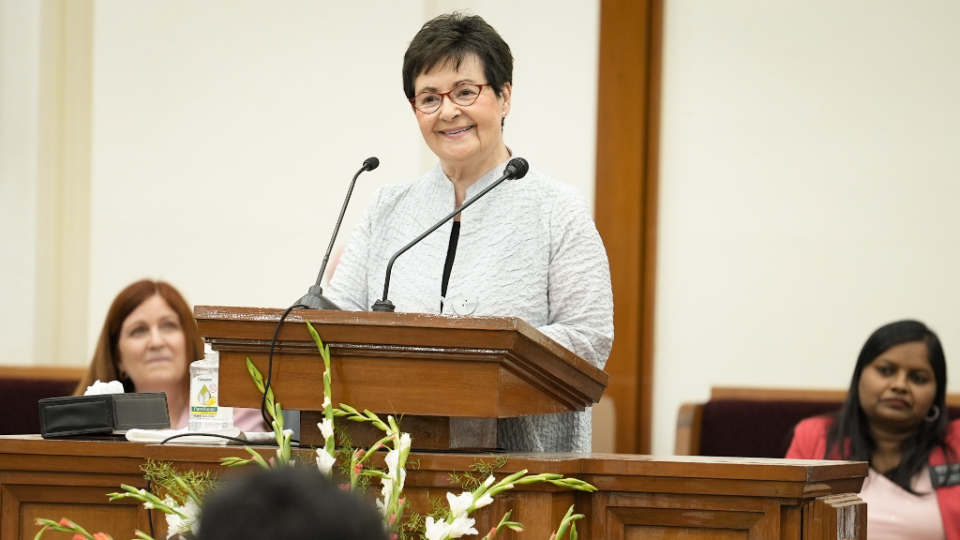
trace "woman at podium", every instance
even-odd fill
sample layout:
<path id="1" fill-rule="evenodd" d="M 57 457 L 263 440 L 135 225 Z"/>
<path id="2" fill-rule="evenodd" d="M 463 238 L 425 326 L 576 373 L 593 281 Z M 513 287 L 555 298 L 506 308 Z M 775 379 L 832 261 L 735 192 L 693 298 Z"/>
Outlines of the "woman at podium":
<path id="1" fill-rule="evenodd" d="M 398 258 L 392 270 L 389 293 L 397 311 L 458 315 L 520 317 L 565 347 L 602 369 L 607 359 L 613 339 L 613 312 L 609 268 L 605 250 L 588 208 L 576 190 L 532 168 L 522 179 L 506 181 Z M 439 161 L 435 168 L 415 181 L 382 187 L 375 194 L 351 236 L 328 288 L 328 298 L 344 309 L 369 310 L 383 290 L 388 260 L 401 248 L 502 176 L 513 151 L 506 146 L 503 135 L 505 120 L 511 113 L 513 59 L 508 44 L 480 17 L 452 13 L 428 21 L 411 41 L 403 60 L 403 88 L 424 140 Z M 516 451 L 590 451 L 590 411 L 509 419 L 498 424 L 499 446 Z"/>
<path id="2" fill-rule="evenodd" d="M 871 335 L 861 350 L 844 407 L 837 415 L 809 418 L 797 425 L 787 458 L 810 459 L 839 459 L 869 462 L 870 468 L 859 497 L 868 503 L 868 529 L 871 540 L 909 539 L 916 540 L 960 540 L 960 421 L 948 422 L 946 404 L 946 366 L 944 353 L 937 335 L 920 322 L 908 320 L 884 325 Z"/>

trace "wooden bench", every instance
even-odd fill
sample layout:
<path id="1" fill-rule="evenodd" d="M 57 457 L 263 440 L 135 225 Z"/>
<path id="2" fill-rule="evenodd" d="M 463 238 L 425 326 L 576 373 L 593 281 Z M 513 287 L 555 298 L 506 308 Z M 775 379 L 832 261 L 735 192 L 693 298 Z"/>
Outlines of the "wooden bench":
<path id="1" fill-rule="evenodd" d="M 675 443 L 675 455 L 693 455 L 783 458 L 791 440 L 794 426 L 804 418 L 838 411 L 846 398 L 846 390 L 777 389 L 766 388 L 713 387 L 708 403 L 685 403 L 679 410 Z M 947 394 L 948 417 L 960 418 L 960 394 Z"/>
<path id="2" fill-rule="evenodd" d="M 0 366 L 0 435 L 32 434 L 40 432 L 39 409 L 37 402 L 43 398 L 71 395 L 88 368 L 85 367 L 43 366 Z"/>

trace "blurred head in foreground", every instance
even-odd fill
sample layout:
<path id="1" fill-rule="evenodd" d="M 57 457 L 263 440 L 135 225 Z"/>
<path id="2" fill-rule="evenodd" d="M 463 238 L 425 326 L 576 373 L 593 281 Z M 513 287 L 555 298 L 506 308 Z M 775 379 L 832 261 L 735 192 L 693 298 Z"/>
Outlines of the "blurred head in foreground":
<path id="1" fill-rule="evenodd" d="M 198 540 L 387 540 L 382 517 L 375 507 L 353 493 L 344 491 L 319 474 L 316 470 L 290 467 L 276 470 L 260 470 L 229 482 L 206 501 L 201 512 Z"/>

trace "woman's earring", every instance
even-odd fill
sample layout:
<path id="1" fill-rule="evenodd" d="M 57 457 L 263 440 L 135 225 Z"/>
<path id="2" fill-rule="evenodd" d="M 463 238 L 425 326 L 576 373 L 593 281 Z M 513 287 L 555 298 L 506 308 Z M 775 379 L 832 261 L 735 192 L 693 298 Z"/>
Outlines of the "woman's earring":
<path id="1" fill-rule="evenodd" d="M 925 421 L 931 423 L 936 421 L 939 417 L 940 413 L 940 409 L 938 405 L 933 405 L 928 413 L 925 417 Z"/>

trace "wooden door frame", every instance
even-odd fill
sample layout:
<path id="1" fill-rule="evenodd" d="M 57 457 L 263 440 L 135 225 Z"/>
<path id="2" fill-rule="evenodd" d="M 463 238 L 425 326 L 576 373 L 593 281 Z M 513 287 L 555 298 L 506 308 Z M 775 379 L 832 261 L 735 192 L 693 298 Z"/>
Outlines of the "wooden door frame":
<path id="1" fill-rule="evenodd" d="M 595 214 L 597 227 L 604 241 L 609 256 L 614 299 L 615 341 L 606 368 L 611 377 L 606 394 L 613 399 L 616 413 L 616 452 L 621 453 L 649 453 L 651 448 L 654 315 L 660 96 L 663 16 L 663 0 L 601 0 L 598 96 Z"/>

